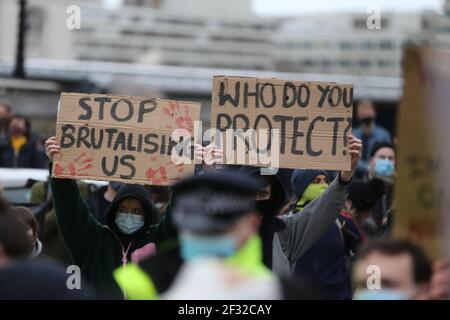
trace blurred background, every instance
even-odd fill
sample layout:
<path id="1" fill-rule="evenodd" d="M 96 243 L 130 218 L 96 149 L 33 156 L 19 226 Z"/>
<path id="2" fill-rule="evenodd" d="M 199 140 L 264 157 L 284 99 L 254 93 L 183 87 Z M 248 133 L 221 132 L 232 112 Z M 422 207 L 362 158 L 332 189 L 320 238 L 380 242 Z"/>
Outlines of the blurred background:
<path id="1" fill-rule="evenodd" d="M 194 100 L 202 103 L 202 119 L 208 127 L 212 74 L 271 77 L 290 79 L 345 82 L 355 84 L 355 99 L 372 99 L 378 109 L 378 123 L 386 128 L 394 137 L 396 108 L 401 92 L 402 49 L 405 44 L 413 42 L 428 42 L 437 46 L 450 47 L 450 1 L 436 0 L 400 1 L 334 1 L 326 0 L 306 1 L 232 0 L 222 1 L 200 0 L 56 0 L 0 0 L 0 99 L 6 96 L 15 113 L 24 114 L 32 120 L 34 132 L 42 138 L 54 133 L 58 97 L 61 91 L 84 92 L 103 92 Z M 374 9 L 380 9 L 381 30 L 370 30 L 366 25 Z M 80 10 L 80 28 L 71 29 L 66 25 L 73 13 L 70 8 L 75 4 Z"/>
<path id="2" fill-rule="evenodd" d="M 290 80 L 335 82 L 354 84 L 354 101 L 353 134 L 362 141 L 362 156 L 341 215 L 349 219 L 332 226 L 324 241 L 315 243 L 309 260 L 298 265 L 314 266 L 324 283 L 338 283 L 343 297 L 351 298 L 349 261 L 358 245 L 368 239 L 387 239 L 395 225 L 395 235 L 407 235 L 425 247 L 438 258 L 449 257 L 450 248 L 436 248 L 450 244 L 449 194 L 448 141 L 448 89 L 450 81 L 450 51 L 433 49 L 450 49 L 450 0 L 168 0 L 0 0 L 0 195 L 22 211 L 24 205 L 34 216 L 33 245 L 36 252 L 68 264 L 71 260 L 58 228 L 51 187 L 48 181 L 49 170 L 43 142 L 54 133 L 60 92 L 105 93 L 153 97 L 201 102 L 203 129 L 210 126 L 212 76 L 219 75 L 276 78 Z M 280 180 L 288 187 L 284 207 L 277 213 L 292 214 L 302 211 L 305 204 L 322 194 L 307 195 L 309 186 L 323 192 L 334 176 L 333 172 L 322 172 L 306 177 L 301 171 L 296 184 L 292 170 L 280 173 Z M 121 187 L 119 183 L 79 180 L 80 191 L 98 222 L 106 223 L 107 211 Z M 413 265 L 425 264 L 425 281 L 416 283 L 431 288 L 430 298 L 450 297 L 450 263 L 444 259 L 432 276 L 431 263 L 419 258 Z M 397 284 L 410 274 L 397 266 L 389 252 L 404 247 L 396 253 L 413 255 L 416 249 L 409 244 L 395 242 L 372 250 L 387 252 L 388 270 L 396 271 L 394 278 L 385 282 Z M 165 214 L 171 195 L 168 187 L 146 186 L 149 197 L 157 210 L 157 221 Z M 275 180 L 268 179 L 265 185 L 274 194 Z M 401 288 L 407 293 L 416 288 Z M 311 257 L 319 257 L 319 265 Z M 411 44 L 429 45 L 416 47 Z"/>

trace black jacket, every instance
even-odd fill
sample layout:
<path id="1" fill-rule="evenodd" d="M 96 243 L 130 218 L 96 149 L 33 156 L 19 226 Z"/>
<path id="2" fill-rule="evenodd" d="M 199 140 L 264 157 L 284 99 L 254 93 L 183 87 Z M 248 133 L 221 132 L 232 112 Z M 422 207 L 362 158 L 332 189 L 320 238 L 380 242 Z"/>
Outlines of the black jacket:
<path id="1" fill-rule="evenodd" d="M 46 168 L 44 150 L 39 147 L 39 142 L 36 138 L 32 136 L 28 137 L 27 142 L 19 151 L 18 155 L 15 155 L 9 136 L 6 137 L 6 138 L 0 141 L 0 167 L 19 168 Z"/>
<path id="2" fill-rule="evenodd" d="M 71 271 L 67 274 L 65 268 L 58 264 L 49 260 L 32 259 L 26 261 L 15 263 L 10 266 L 0 269 L 0 300 L 32 300 L 37 299 L 42 300 L 68 299 L 72 300 L 85 299 L 94 299 L 97 297 L 89 286 L 81 280 L 79 289 L 75 288 L 69 289 L 66 282 L 73 285 L 77 285 L 76 271 Z M 74 279 L 68 279 L 73 275 Z"/>

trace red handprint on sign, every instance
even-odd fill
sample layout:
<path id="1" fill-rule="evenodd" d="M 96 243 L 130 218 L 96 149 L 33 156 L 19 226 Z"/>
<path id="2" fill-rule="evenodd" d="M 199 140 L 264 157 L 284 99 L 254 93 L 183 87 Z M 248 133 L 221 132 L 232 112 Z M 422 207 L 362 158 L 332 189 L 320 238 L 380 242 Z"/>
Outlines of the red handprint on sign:
<path id="1" fill-rule="evenodd" d="M 72 176 L 86 176 L 87 174 L 87 170 L 94 168 L 93 163 L 92 165 L 93 158 L 86 158 L 87 154 L 88 153 L 84 152 L 78 156 L 74 161 L 69 163 L 67 166 L 62 166 L 61 164 L 57 163 L 55 165 L 55 176 L 59 176 L 64 174 L 66 173 Z"/>
<path id="2" fill-rule="evenodd" d="M 189 112 L 189 106 L 185 105 L 180 106 L 180 103 L 176 101 L 170 101 L 167 106 L 163 108 L 163 112 L 169 117 L 173 119 L 174 125 L 166 125 L 167 129 L 184 129 L 192 133 L 194 128 L 194 124 Z"/>
<path id="3" fill-rule="evenodd" d="M 149 167 L 146 172 L 146 176 L 150 184 L 159 185 L 164 185 L 168 183 L 169 182 L 168 175 L 167 173 L 170 169 L 175 168 L 177 172 L 181 173 L 184 172 L 184 163 L 182 163 L 176 164 L 172 162 L 167 163 L 158 167 Z M 153 156 L 150 160 L 155 161 L 156 160 L 156 156 Z"/>

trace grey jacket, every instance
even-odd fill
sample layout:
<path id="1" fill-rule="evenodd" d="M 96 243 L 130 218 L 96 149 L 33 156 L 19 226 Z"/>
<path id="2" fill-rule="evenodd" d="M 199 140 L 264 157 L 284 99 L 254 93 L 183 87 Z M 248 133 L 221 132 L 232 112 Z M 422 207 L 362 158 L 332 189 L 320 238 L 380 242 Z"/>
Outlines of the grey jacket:
<path id="1" fill-rule="evenodd" d="M 293 273 L 297 260 L 313 246 L 329 229 L 335 222 L 344 206 L 347 195 L 347 184 L 340 183 L 338 175 L 321 196 L 307 205 L 301 213 L 281 217 L 286 227 L 282 230 L 274 234 L 272 250 L 272 269 L 276 274 L 290 275 Z"/>

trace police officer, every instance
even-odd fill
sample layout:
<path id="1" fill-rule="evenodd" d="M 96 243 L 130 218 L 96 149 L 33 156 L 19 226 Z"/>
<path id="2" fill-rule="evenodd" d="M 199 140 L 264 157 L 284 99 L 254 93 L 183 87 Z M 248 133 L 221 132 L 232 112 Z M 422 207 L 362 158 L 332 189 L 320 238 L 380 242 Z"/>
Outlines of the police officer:
<path id="1" fill-rule="evenodd" d="M 179 231 L 179 247 L 160 251 L 158 254 L 138 264 L 130 264 L 115 271 L 115 279 L 129 299 L 154 299 L 158 298 L 175 299 L 275 299 L 289 298 L 287 294 L 288 290 L 284 284 L 290 282 L 280 280 L 262 262 L 262 247 L 258 232 L 260 220 L 255 205 L 255 199 L 261 188 L 257 180 L 230 172 L 212 172 L 189 178 L 175 185 L 173 199 L 173 220 Z M 306 298 L 305 292 L 309 292 L 311 298 L 318 298 L 305 286 L 300 286 L 304 291 L 295 297 Z"/>

